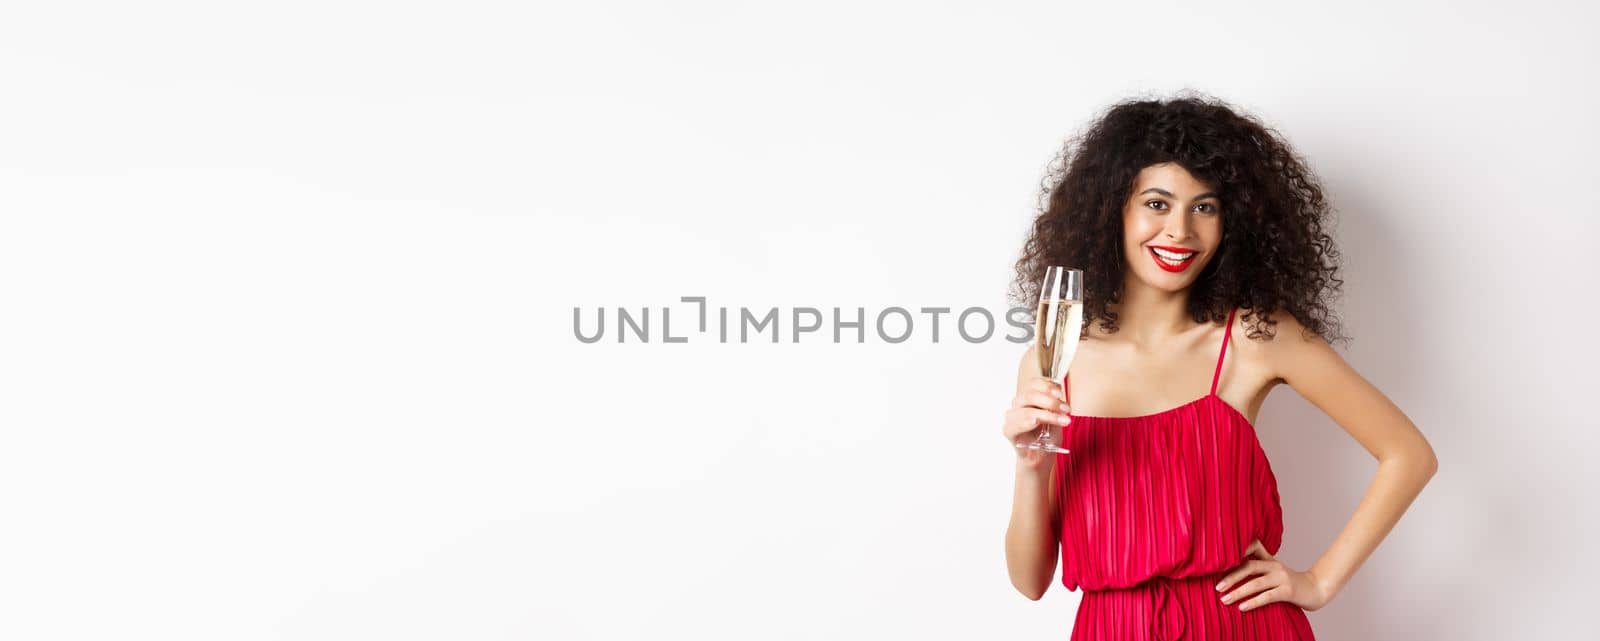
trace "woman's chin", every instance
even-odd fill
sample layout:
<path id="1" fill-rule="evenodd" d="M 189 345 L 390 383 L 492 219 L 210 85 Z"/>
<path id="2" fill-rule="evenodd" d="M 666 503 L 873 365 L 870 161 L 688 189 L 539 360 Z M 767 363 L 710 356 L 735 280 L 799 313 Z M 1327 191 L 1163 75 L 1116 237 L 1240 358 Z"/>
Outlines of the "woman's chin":
<path id="1" fill-rule="evenodd" d="M 1182 276 L 1163 273 L 1158 275 L 1139 274 L 1138 278 L 1144 287 L 1154 290 L 1169 293 L 1176 293 L 1188 289 L 1192 284 L 1192 279 Z"/>

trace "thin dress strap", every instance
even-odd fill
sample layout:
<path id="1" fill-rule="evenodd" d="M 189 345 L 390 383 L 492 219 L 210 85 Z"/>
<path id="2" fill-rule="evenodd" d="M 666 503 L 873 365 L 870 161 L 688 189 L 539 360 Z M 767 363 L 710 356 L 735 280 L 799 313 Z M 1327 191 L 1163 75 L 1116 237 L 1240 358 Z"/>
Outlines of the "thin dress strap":
<path id="1" fill-rule="evenodd" d="M 1237 308 L 1233 308 L 1230 312 L 1227 323 L 1225 326 L 1225 336 L 1222 345 L 1211 385 L 1210 395 L 1215 395 L 1221 368 L 1225 357 L 1228 345 L 1231 339 L 1231 329 Z"/>

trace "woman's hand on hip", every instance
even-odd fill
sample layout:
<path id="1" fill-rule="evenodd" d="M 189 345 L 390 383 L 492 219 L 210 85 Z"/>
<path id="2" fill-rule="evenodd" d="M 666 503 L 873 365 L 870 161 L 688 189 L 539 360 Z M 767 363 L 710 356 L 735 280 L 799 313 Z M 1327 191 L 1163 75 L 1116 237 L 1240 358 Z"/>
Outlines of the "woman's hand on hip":
<path id="1" fill-rule="evenodd" d="M 1289 602 L 1307 611 L 1317 611 L 1331 600 L 1332 594 L 1326 594 L 1310 571 L 1295 571 L 1269 554 L 1260 540 L 1255 540 L 1246 550 L 1247 561 L 1231 572 L 1216 586 L 1223 604 L 1228 605 L 1238 604 L 1241 611 L 1248 611 L 1273 602 Z"/>

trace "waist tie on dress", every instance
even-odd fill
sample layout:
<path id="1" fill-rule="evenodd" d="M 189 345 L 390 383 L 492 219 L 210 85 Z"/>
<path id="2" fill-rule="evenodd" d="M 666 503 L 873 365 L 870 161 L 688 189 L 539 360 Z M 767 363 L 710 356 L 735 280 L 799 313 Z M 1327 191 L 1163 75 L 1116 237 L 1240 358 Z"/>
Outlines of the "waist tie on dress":
<path id="1" fill-rule="evenodd" d="M 1156 641 L 1175 641 L 1182 638 L 1185 632 L 1187 616 L 1180 599 L 1171 584 L 1171 579 L 1159 578 L 1153 581 L 1153 596 L 1154 605 L 1151 620 L 1151 627 L 1149 638 Z"/>

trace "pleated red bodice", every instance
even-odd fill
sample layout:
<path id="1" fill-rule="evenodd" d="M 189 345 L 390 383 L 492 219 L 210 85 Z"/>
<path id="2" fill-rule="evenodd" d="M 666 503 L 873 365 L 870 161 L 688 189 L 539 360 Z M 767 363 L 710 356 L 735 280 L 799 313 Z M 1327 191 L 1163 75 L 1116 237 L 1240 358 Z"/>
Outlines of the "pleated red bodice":
<path id="1" fill-rule="evenodd" d="M 1062 441 L 1069 454 L 1057 454 L 1053 482 L 1057 483 L 1063 585 L 1070 590 L 1085 589 L 1073 639 L 1157 638 L 1312 639 L 1303 611 L 1282 601 L 1245 613 L 1216 602 L 1219 595 L 1208 587 L 1245 561 L 1245 548 L 1258 538 L 1274 556 L 1282 543 L 1283 523 L 1276 477 L 1248 419 L 1215 394 L 1236 311 L 1231 311 L 1208 395 L 1161 412 L 1135 417 L 1104 417 L 1073 414 Z"/>

